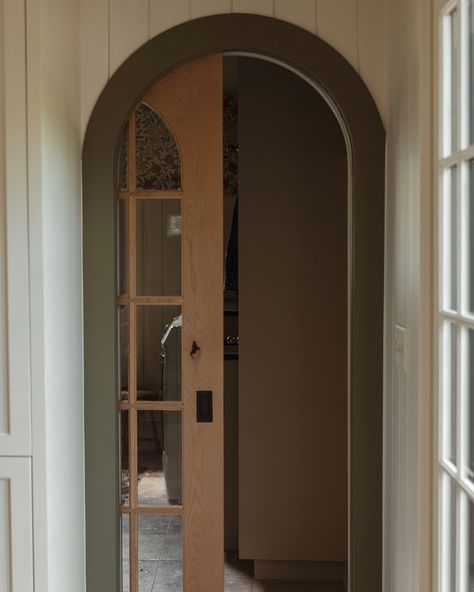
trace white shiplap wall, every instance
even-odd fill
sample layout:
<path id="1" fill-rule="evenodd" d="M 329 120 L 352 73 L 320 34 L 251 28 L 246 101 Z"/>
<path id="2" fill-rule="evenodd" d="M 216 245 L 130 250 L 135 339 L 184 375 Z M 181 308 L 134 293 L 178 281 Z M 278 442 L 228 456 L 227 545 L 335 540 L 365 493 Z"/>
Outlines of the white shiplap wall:
<path id="1" fill-rule="evenodd" d="M 167 0 L 82 0 L 82 130 L 84 134 L 93 106 L 109 78 L 130 54 L 152 37 L 166 29 L 190 19 L 214 14 L 234 12 L 252 13 L 282 19 L 302 27 L 318 35 L 338 50 L 361 75 L 372 93 L 384 120 L 385 118 L 386 92 L 386 77 L 384 64 L 385 46 L 385 35 L 384 2 L 380 0 Z"/>

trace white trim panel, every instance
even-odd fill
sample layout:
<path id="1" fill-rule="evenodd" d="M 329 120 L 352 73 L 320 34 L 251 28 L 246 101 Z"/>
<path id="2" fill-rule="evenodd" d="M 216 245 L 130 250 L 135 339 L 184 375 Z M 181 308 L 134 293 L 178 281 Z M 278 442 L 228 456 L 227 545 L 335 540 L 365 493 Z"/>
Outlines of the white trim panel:
<path id="1" fill-rule="evenodd" d="M 32 510 L 31 477 L 31 460 L 27 458 L 0 458 L 0 590 L 7 592 L 33 592 Z"/>
<path id="2" fill-rule="evenodd" d="M 0 0 L 0 81 L 0 129 L 1 133 L 0 156 L 1 183 L 0 188 L 0 381 L 0 456 L 31 455 L 29 326 L 28 241 L 27 175 L 26 86 L 25 4 L 23 0 Z"/>

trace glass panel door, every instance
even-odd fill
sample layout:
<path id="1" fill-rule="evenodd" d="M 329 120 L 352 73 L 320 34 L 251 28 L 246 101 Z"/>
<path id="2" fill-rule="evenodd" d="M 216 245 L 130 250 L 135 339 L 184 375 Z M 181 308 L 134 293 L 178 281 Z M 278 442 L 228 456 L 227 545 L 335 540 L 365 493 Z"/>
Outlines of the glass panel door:
<path id="1" fill-rule="evenodd" d="M 184 65 L 157 83 L 143 98 L 127 123 L 119 152 L 117 188 L 117 342 L 119 381 L 118 405 L 120 474 L 121 592 L 223 592 L 223 535 L 222 290 L 223 286 L 222 251 L 222 56 L 212 56 Z M 196 409 L 200 391 L 212 392 L 213 421 L 200 423 Z"/>

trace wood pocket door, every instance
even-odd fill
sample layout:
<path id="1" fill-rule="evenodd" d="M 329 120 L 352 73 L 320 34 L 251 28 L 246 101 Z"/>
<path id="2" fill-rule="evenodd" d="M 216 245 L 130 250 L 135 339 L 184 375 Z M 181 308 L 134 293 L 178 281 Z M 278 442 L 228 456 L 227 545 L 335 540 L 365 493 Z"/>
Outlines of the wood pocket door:
<path id="1" fill-rule="evenodd" d="M 120 502 L 122 574 L 122 591 L 162 590 L 162 581 L 186 592 L 223 592 L 223 369 L 222 152 L 222 56 L 212 55 L 182 65 L 158 81 L 144 96 L 126 125 L 119 155 L 117 204 L 118 266 L 118 313 L 120 461 Z"/>

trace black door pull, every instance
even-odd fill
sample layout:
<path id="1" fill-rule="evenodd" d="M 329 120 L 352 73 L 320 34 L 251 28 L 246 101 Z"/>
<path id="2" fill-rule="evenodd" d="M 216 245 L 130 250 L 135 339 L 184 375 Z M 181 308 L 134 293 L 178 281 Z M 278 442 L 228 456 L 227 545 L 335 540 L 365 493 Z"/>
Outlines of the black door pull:
<path id="1" fill-rule="evenodd" d="M 197 344 L 195 340 L 193 340 L 190 354 L 192 358 L 193 357 L 194 357 L 197 352 L 201 349 Z"/>
<path id="2" fill-rule="evenodd" d="M 196 391 L 196 408 L 197 416 L 196 418 L 197 422 L 201 422 L 208 423 L 213 422 L 213 414 L 212 395 L 212 391 Z"/>

